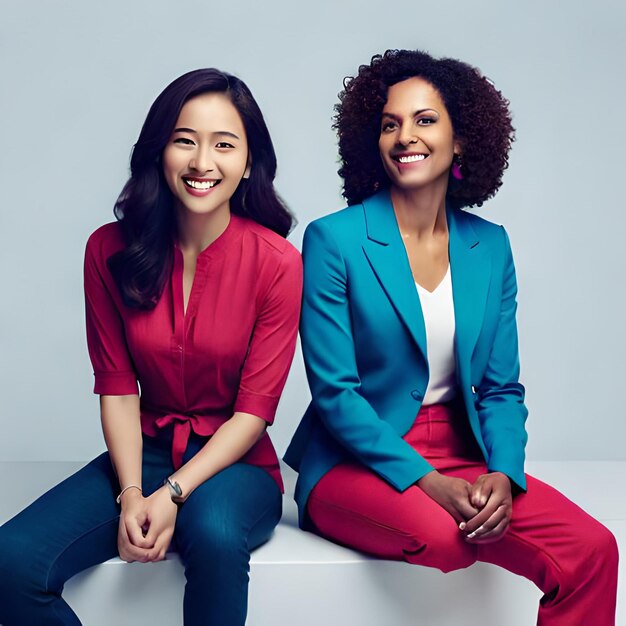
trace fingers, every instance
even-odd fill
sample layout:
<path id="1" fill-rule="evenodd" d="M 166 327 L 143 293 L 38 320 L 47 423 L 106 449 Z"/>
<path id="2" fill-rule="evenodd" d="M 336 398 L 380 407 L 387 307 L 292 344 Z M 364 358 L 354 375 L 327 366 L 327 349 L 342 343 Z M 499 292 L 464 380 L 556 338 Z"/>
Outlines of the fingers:
<path id="1" fill-rule="evenodd" d="M 487 503 L 487 505 L 474 516 L 467 521 L 463 529 L 468 536 L 475 532 L 487 522 L 500 506 L 502 503 L 494 500 Z"/>
<path id="2" fill-rule="evenodd" d="M 163 532 L 155 543 L 154 548 L 148 552 L 148 561 L 153 562 L 164 560 L 167 550 L 168 549 L 172 539 L 173 533 L 168 531 Z"/>
<path id="3" fill-rule="evenodd" d="M 505 506 L 499 508 L 497 512 L 486 522 L 476 530 L 466 536 L 466 540 L 470 543 L 488 543 L 496 541 L 501 538 L 508 528 L 510 521 L 510 516 L 506 513 Z"/>
<path id="4" fill-rule="evenodd" d="M 510 520 L 508 517 L 504 517 L 492 530 L 488 530 L 479 534 L 478 533 L 472 538 L 465 538 L 469 543 L 480 544 L 485 544 L 497 541 L 504 535 L 509 526 Z"/>
<path id="5" fill-rule="evenodd" d="M 494 539 L 500 536 L 507 528 L 511 517 L 511 507 L 506 503 L 500 503 L 500 505 L 493 507 L 488 505 L 476 516 L 465 525 L 466 540 L 476 542 L 481 541 L 486 538 Z"/>
<path id="6" fill-rule="evenodd" d="M 148 551 L 132 544 L 129 539 L 125 525 L 121 521 L 118 530 L 118 552 L 121 559 L 127 562 L 139 561 L 140 562 L 147 562 Z"/>
<path id="7" fill-rule="evenodd" d="M 467 520 L 473 519 L 480 511 L 470 503 L 469 498 L 460 498 L 453 503 L 455 511 L 452 515 L 460 525 L 465 525 Z"/>
<path id="8" fill-rule="evenodd" d="M 452 487 L 448 493 L 449 499 L 448 506 L 443 507 L 450 513 L 457 523 L 463 524 L 469 519 L 473 518 L 479 511 L 470 502 L 471 484 L 461 479 L 452 478 L 448 484 Z"/>
<path id="9" fill-rule="evenodd" d="M 131 519 L 124 518 L 123 523 L 126 533 L 126 535 L 130 543 L 138 548 L 149 549 L 154 546 L 154 540 L 149 536 L 149 532 L 145 535 L 144 530 L 145 526 L 140 525 L 136 519 L 130 518 Z"/>
<path id="10" fill-rule="evenodd" d="M 489 499 L 492 493 L 492 487 L 491 483 L 484 481 L 481 476 L 472 487 L 471 485 L 470 498 L 471 504 L 479 510 L 485 506 Z"/>

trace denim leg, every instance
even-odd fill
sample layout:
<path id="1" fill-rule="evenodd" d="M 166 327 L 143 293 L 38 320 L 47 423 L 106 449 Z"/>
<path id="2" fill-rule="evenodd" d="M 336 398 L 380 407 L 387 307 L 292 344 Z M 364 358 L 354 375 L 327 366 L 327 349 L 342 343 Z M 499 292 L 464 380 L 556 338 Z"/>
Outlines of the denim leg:
<path id="1" fill-rule="evenodd" d="M 49 491 L 0 528 L 0 622 L 5 626 L 75 626 L 80 624 L 79 619 L 61 597 L 64 582 L 78 572 L 117 555 L 117 531 L 119 512 L 115 499 L 118 483 L 106 452 Z"/>
<path id="2" fill-rule="evenodd" d="M 83 468 L 49 491 L 0 528 L 0 623 L 4 626 L 80 626 L 80 620 L 61 596 L 65 582 L 75 574 L 118 555 L 117 536 L 120 509 L 115 500 L 120 488 L 107 453 L 103 453 Z M 169 448 L 145 440 L 143 450 L 143 492 L 147 495 L 161 485 L 165 476 L 172 471 Z"/>
<path id="3" fill-rule="evenodd" d="M 248 582 L 250 551 L 267 541 L 280 518 L 282 507 L 282 497 L 275 481 L 261 468 L 242 463 L 237 463 L 223 470 L 197 488 L 180 508 L 176 523 L 175 542 L 185 568 L 186 582 L 184 605 L 184 626 L 244 626 L 247 612 Z"/>

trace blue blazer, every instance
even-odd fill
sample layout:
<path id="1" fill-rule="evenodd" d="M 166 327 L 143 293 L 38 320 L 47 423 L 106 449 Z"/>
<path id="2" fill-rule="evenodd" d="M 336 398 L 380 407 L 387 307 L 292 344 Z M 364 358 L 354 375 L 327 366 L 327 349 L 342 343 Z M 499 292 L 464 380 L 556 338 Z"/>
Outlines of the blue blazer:
<path id="1" fill-rule="evenodd" d="M 307 527 L 306 502 L 313 487 L 336 463 L 357 459 L 401 492 L 433 469 L 428 462 L 401 438 L 413 424 L 429 380 L 425 330 L 420 302 L 387 189 L 359 203 L 310 223 L 303 242 L 304 290 L 301 327 L 302 346 L 312 399 L 285 455 L 285 461 L 299 473 L 295 497 L 299 507 L 301 527 Z M 490 470 L 503 472 L 525 490 L 524 449 L 526 445 L 524 387 L 518 382 L 519 366 L 516 320 L 516 277 L 509 241 L 504 229 L 477 216 L 448 208 L 449 249 L 456 328 L 456 359 L 458 383 L 471 428 Z"/>

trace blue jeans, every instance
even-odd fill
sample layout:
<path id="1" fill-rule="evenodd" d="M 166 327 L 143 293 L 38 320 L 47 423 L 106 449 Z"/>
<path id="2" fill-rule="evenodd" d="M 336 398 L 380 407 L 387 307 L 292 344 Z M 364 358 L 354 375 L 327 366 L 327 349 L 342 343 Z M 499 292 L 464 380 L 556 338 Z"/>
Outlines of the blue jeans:
<path id="1" fill-rule="evenodd" d="M 0 528 L 0 623 L 4 626 L 77 626 L 81 622 L 61 596 L 64 583 L 78 572 L 116 556 L 119 507 L 115 502 L 119 487 L 108 453 L 104 453 L 44 495 Z M 243 626 L 246 618 L 250 551 L 267 540 L 281 517 L 282 498 L 276 482 L 261 468 L 237 462 L 198 486 L 178 512 L 173 542 L 185 568 L 186 583 L 183 609 L 185 626 Z M 173 473 L 169 441 L 144 437 L 143 454 L 143 493 L 148 495 L 160 487 L 165 477 Z M 206 439 L 192 435 L 185 456 L 185 462 L 202 447 Z"/>

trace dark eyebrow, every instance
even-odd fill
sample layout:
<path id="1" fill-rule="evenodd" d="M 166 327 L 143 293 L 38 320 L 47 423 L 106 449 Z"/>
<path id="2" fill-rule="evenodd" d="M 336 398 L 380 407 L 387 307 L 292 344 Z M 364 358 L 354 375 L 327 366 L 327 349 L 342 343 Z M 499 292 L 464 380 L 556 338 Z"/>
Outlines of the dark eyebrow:
<path id="1" fill-rule="evenodd" d="M 239 140 L 239 136 L 231 132 L 227 131 L 217 131 L 212 134 L 217 135 L 221 135 L 233 138 Z M 180 128 L 175 128 L 173 132 L 175 133 L 179 132 L 183 133 L 198 134 L 195 130 L 188 128 L 182 127 Z"/>
<path id="2" fill-rule="evenodd" d="M 431 111 L 437 114 L 438 114 L 437 111 L 431 108 L 425 108 L 416 111 L 413 113 L 413 117 L 429 111 Z M 392 113 L 386 112 L 383 111 L 382 116 L 391 118 L 397 121 L 399 121 L 402 119 L 400 117 Z"/>
<path id="3" fill-rule="evenodd" d="M 212 134 L 221 135 L 233 138 L 238 140 L 241 138 L 240 137 L 233 133 L 229 131 L 216 131 L 216 132 Z"/>

